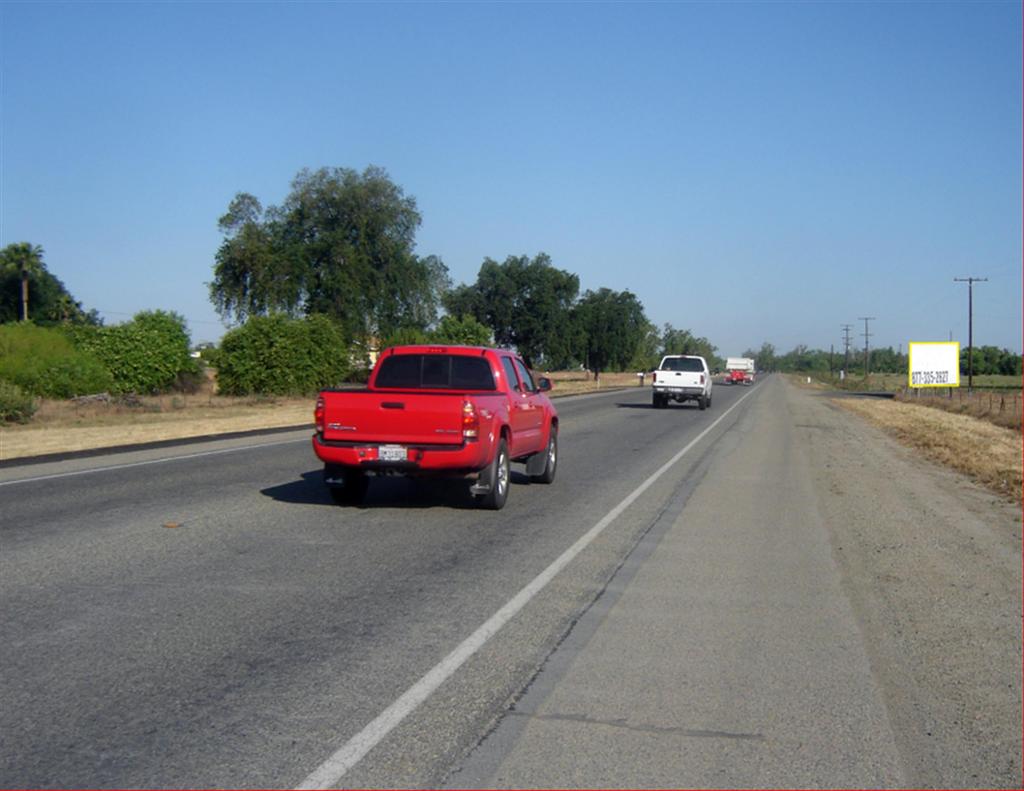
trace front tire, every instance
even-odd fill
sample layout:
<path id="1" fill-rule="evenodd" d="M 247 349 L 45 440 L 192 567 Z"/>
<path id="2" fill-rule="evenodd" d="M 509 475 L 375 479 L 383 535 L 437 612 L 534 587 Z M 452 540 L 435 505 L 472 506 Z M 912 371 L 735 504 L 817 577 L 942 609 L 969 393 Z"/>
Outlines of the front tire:
<path id="1" fill-rule="evenodd" d="M 557 442 L 557 428 L 552 425 L 549 434 L 549 441 L 545 451 L 546 457 L 546 463 L 543 472 L 537 475 L 531 476 L 531 480 L 538 483 L 549 484 L 553 482 L 556 473 L 558 457 Z"/>
<path id="2" fill-rule="evenodd" d="M 506 441 L 503 437 L 498 443 L 491 469 L 491 479 L 492 483 L 490 491 L 478 498 L 478 503 L 481 508 L 492 510 L 499 510 L 503 508 L 507 499 L 510 480 L 510 462 Z"/>

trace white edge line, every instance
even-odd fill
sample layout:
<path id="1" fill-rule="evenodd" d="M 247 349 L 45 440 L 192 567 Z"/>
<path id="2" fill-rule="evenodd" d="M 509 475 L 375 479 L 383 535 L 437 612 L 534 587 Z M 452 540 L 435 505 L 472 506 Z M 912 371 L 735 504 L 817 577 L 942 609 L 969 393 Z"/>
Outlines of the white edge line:
<path id="1" fill-rule="evenodd" d="M 309 441 L 309 437 L 304 437 L 300 439 L 294 439 L 208 451 L 136 462 L 92 468 L 87 469 L 5 481 L 0 481 L 0 487 L 96 473 L 126 469 L 136 467 L 204 457 L 246 450 L 250 450 Z"/>
<path id="2" fill-rule="evenodd" d="M 300 790 L 329 788 L 338 783 L 344 775 L 449 678 L 605 529 L 615 519 L 645 491 L 734 410 L 758 390 L 752 390 L 740 399 L 625 498 L 439 663 L 303 780 L 296 788 Z"/>

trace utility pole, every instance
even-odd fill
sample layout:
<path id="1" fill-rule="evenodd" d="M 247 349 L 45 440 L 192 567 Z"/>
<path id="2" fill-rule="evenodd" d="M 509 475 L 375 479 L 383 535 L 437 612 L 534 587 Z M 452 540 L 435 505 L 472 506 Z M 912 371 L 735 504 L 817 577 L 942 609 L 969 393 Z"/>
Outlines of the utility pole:
<path id="1" fill-rule="evenodd" d="M 843 324 L 842 326 L 844 334 L 844 370 L 848 376 L 849 374 L 850 340 L 850 332 L 853 325 Z"/>
<path id="2" fill-rule="evenodd" d="M 969 328 L 968 351 L 968 364 L 969 378 L 968 391 L 971 392 L 973 385 L 973 282 L 987 282 L 988 278 L 970 277 L 965 278 L 954 278 L 954 282 L 964 282 L 968 283 L 969 291 Z"/>
<path id="3" fill-rule="evenodd" d="M 874 334 L 869 333 L 868 322 L 877 318 L 873 317 L 858 317 L 858 321 L 864 321 L 865 325 L 865 329 L 863 335 L 865 340 L 864 353 L 864 362 L 865 380 L 867 380 L 869 373 L 869 337 Z"/>

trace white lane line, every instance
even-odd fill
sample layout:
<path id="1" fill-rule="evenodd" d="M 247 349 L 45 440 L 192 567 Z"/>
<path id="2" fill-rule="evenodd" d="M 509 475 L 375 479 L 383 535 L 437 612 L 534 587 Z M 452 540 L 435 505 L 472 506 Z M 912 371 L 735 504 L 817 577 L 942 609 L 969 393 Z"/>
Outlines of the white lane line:
<path id="1" fill-rule="evenodd" d="M 321 789 L 333 787 L 344 775 L 450 677 L 606 528 L 615 519 L 735 409 L 757 390 L 752 390 L 741 398 L 625 498 L 472 634 L 393 703 L 303 780 L 297 789 Z"/>
<path id="2" fill-rule="evenodd" d="M 309 436 L 299 439 L 295 439 L 229 448 L 150 460 L 87 469 L 46 475 L 0 482 L 0 487 L 62 478 L 124 469 L 183 460 L 186 460 L 229 453 L 245 450 L 250 450 L 300 442 L 310 442 Z"/>

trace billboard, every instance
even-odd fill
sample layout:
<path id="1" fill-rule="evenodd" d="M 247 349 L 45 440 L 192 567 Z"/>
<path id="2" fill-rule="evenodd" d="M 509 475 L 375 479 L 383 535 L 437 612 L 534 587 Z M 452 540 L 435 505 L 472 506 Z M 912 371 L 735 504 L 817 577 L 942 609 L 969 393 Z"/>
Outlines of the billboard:
<path id="1" fill-rule="evenodd" d="M 909 353 L 908 382 L 909 388 L 942 387 L 959 387 L 960 379 L 960 342 L 910 342 L 908 345 Z"/>

